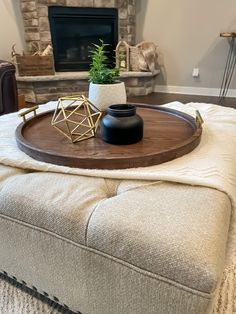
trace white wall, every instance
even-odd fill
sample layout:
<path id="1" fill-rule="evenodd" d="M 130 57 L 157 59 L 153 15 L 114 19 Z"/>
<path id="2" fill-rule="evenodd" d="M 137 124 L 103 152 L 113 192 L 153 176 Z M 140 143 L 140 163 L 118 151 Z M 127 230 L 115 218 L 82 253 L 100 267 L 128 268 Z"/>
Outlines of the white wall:
<path id="1" fill-rule="evenodd" d="M 224 38 L 219 37 L 220 32 L 227 31 L 236 31 L 236 0 L 137 0 L 137 41 L 146 40 L 152 41 L 158 44 L 160 57 L 159 61 L 162 67 L 162 71 L 157 80 L 158 85 L 176 86 L 202 88 L 220 88 L 224 68 L 229 46 L 228 40 Z M 195 67 L 199 68 L 200 72 L 199 78 L 192 78 L 192 71 Z M 236 76 L 234 76 L 232 81 L 231 88 L 236 89 Z"/>
<path id="2" fill-rule="evenodd" d="M 16 50 L 21 53 L 23 49 L 24 44 L 23 23 L 20 10 L 20 5 L 19 7 L 20 0 L 0 0 L 0 59 L 5 60 L 11 60 L 11 49 L 13 44 L 16 44 Z"/>

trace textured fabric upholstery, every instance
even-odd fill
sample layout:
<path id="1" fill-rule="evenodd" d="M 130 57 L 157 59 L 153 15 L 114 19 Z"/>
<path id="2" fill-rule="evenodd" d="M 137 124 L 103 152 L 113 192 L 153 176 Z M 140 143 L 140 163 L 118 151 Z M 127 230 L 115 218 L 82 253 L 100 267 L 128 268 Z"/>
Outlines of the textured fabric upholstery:
<path id="1" fill-rule="evenodd" d="M 84 314 L 141 314 L 145 313 L 152 314 L 174 314 L 207 313 L 211 302 L 211 295 L 192 290 L 171 281 L 110 257 L 67 241 L 53 235 L 10 220 L 1 219 L 0 237 L 5 241 L 0 245 L 1 263 L 9 273 L 14 275 L 19 279 L 24 279 L 28 285 L 34 285 L 39 289 L 57 297 L 61 301 L 75 310 L 79 310 Z"/>
<path id="2" fill-rule="evenodd" d="M 103 179 L 62 174 L 34 172 L 30 173 L 0 165 L 0 239 L 0 268 L 36 287 L 56 296 L 74 310 L 78 310 L 85 314 L 155 314 L 174 314 L 210 313 L 212 304 L 224 265 L 224 261 L 231 210 L 230 202 L 227 195 L 214 189 L 163 182 Z"/>

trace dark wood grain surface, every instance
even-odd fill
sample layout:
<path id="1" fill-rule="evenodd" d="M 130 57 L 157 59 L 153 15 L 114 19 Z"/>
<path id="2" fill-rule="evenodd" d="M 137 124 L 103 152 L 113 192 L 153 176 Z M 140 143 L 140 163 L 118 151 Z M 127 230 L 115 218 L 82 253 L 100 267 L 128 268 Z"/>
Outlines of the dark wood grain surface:
<path id="1" fill-rule="evenodd" d="M 51 122 L 53 111 L 42 114 L 25 122 L 18 126 L 16 133 L 17 143 L 20 149 L 30 156 L 38 160 L 65 166 L 85 168 L 112 169 L 120 169 L 143 166 L 148 166 L 168 161 L 188 153 L 194 149 L 200 142 L 202 130 L 200 126 L 196 123 L 194 118 L 182 113 L 170 109 L 159 107 L 138 105 L 137 113 L 144 119 L 144 136 L 142 140 L 136 144 L 126 145 L 113 145 L 103 142 L 98 131 L 96 137 L 72 144 L 66 137 L 51 126 Z"/>

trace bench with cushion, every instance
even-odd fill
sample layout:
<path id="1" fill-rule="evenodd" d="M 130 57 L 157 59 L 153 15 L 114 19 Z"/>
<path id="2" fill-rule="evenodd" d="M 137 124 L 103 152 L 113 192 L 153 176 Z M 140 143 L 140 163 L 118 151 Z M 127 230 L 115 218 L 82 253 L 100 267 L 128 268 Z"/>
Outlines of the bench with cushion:
<path id="1" fill-rule="evenodd" d="M 54 296 L 74 311 L 79 311 L 83 314 L 140 314 L 173 313 L 177 314 L 210 313 L 224 266 L 224 260 L 231 208 L 229 199 L 225 193 L 209 188 L 184 185 L 175 183 L 104 179 L 54 173 L 29 172 L 1 165 L 0 170 L 0 235 L 1 239 L 0 250 L 0 269 L 8 274 L 26 282 L 28 286 L 35 286 L 41 293 L 46 292 L 53 298 Z"/>
<path id="2" fill-rule="evenodd" d="M 200 110 L 205 122 L 201 144 L 192 152 L 173 161 L 156 166 L 113 171 L 106 170 L 67 168 L 35 161 L 17 149 L 14 135 L 15 127 L 20 123 L 15 113 L 0 118 L 1 127 L 4 131 L 0 135 L 0 271 L 7 276 L 13 277 L 43 294 L 67 306 L 75 312 L 87 314 L 210 314 L 218 296 L 218 290 L 225 264 L 226 253 L 231 257 L 236 243 L 235 219 L 236 199 L 236 165 L 234 160 L 236 153 L 236 110 L 207 104 L 190 104 L 184 107 L 180 102 L 167 105 L 183 111 Z"/>

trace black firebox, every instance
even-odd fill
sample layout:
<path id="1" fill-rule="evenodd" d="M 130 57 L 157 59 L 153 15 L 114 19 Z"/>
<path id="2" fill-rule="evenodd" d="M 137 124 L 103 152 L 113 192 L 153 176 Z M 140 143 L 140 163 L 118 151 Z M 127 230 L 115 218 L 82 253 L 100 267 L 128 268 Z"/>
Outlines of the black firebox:
<path id="1" fill-rule="evenodd" d="M 90 60 L 89 51 L 93 44 L 98 44 L 100 39 L 104 41 L 104 43 L 109 44 L 108 48 L 108 55 L 111 67 L 114 63 L 115 59 L 115 53 L 114 51 L 118 41 L 118 14 L 117 9 L 109 8 L 89 8 L 71 7 L 49 6 L 49 19 L 52 39 L 55 67 L 55 71 L 85 71 L 89 69 Z"/>

